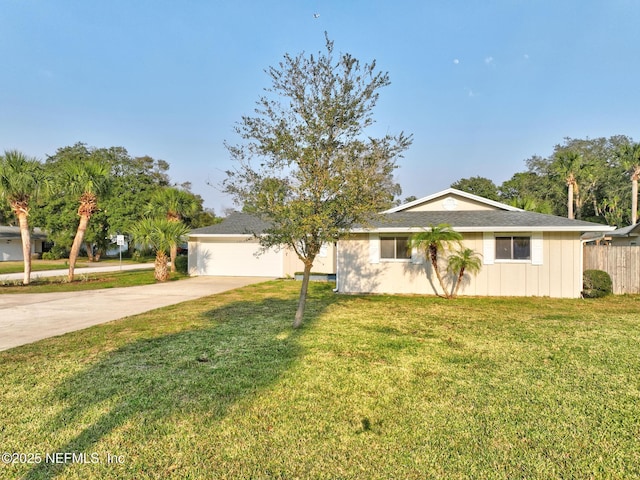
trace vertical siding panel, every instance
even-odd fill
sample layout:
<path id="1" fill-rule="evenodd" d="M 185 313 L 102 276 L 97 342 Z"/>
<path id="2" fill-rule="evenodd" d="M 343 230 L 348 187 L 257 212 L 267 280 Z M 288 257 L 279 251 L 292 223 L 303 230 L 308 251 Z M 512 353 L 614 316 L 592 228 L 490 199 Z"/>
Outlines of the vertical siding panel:
<path id="1" fill-rule="evenodd" d="M 549 247 L 549 278 L 548 283 L 549 287 L 549 295 L 553 297 L 559 297 L 562 290 L 562 257 L 561 255 L 562 251 L 561 242 L 556 235 L 550 237 Z"/>

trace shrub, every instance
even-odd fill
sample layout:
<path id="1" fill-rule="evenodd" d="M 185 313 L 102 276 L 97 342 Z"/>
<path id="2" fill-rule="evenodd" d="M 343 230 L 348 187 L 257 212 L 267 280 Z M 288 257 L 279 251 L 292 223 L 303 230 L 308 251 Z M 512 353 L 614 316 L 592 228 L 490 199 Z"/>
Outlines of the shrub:
<path id="1" fill-rule="evenodd" d="M 582 294 L 584 298 L 597 298 L 606 296 L 612 293 L 612 281 L 610 276 L 607 272 L 600 270 L 586 270 L 583 274 L 583 290 Z"/>
<path id="2" fill-rule="evenodd" d="M 183 274 L 187 274 L 188 272 L 188 257 L 185 255 L 178 255 L 175 260 L 175 263 L 176 271 Z"/>
<path id="3" fill-rule="evenodd" d="M 67 258 L 69 253 L 67 249 L 63 247 L 57 245 L 53 245 L 49 251 L 42 254 L 42 259 L 47 260 L 57 260 L 63 258 Z"/>

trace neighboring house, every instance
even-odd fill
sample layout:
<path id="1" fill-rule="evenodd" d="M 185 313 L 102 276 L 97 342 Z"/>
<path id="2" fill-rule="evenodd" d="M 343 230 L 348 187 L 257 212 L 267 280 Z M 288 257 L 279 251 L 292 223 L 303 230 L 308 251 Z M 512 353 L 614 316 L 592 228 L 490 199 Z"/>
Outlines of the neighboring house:
<path id="1" fill-rule="evenodd" d="M 434 225 L 445 223 L 463 235 L 463 244 L 482 256 L 482 268 L 477 276 L 466 276 L 459 295 L 498 296 L 540 296 L 578 298 L 582 290 L 582 233 L 610 231 L 615 227 L 530 212 L 451 188 L 383 212 L 368 228 L 355 229 L 338 243 L 337 290 L 344 293 L 377 293 L 432 294 L 441 292 L 430 263 L 421 252 L 409 251 L 404 247 L 412 234 Z M 446 269 L 444 258 L 441 266 Z"/>
<path id="2" fill-rule="evenodd" d="M 218 276 L 292 277 L 303 270 L 303 265 L 294 252 L 287 248 L 271 249 L 263 252 L 256 237 L 262 234 L 268 224 L 254 216 L 235 211 L 219 224 L 192 230 L 189 235 L 188 248 L 189 275 Z M 315 261 L 313 271 L 324 273 L 336 273 L 335 245 L 328 245 L 322 249 Z"/>
<path id="3" fill-rule="evenodd" d="M 607 233 L 605 237 L 605 241 L 614 246 L 636 246 L 640 245 L 640 223 L 635 223 L 637 224 L 617 229 Z"/>
<path id="4" fill-rule="evenodd" d="M 23 261 L 21 233 L 19 227 L 9 226 L 0 226 L 0 261 Z M 46 235 L 39 228 L 35 228 L 31 233 L 31 254 L 41 254 L 43 251 L 43 244 L 46 240 Z"/>

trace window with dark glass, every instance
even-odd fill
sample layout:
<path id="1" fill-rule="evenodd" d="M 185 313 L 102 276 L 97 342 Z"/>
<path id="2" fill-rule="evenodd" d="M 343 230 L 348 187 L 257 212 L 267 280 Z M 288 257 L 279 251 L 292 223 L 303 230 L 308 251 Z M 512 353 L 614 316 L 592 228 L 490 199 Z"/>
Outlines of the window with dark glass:
<path id="1" fill-rule="evenodd" d="M 495 237 L 496 245 L 496 259 L 509 260 L 531 260 L 531 237 L 517 236 L 510 236 L 506 237 Z"/>
<path id="2" fill-rule="evenodd" d="M 409 246 L 409 237 L 402 237 L 381 237 L 380 241 L 381 245 L 380 252 L 382 259 L 411 259 L 411 252 Z"/>

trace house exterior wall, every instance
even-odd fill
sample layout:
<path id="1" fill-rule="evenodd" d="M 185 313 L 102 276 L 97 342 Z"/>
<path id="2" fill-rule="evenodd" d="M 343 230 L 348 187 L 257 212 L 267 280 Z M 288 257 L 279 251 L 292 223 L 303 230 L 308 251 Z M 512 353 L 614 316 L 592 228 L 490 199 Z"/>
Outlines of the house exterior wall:
<path id="1" fill-rule="evenodd" d="M 12 239 L 10 240 L 3 240 L 0 246 L 0 259 L 3 261 L 12 261 L 23 260 L 22 248 L 21 239 Z"/>
<path id="2" fill-rule="evenodd" d="M 327 273 L 332 274 L 336 273 L 336 248 L 335 244 L 326 244 L 314 261 L 312 272 L 319 273 Z M 285 276 L 289 276 L 293 277 L 297 272 L 302 272 L 304 269 L 304 264 L 291 249 L 285 249 L 284 264 L 285 264 L 284 268 Z"/>
<path id="3" fill-rule="evenodd" d="M 22 246 L 22 242 L 21 238 L 13 238 L 9 239 L 0 239 L 0 261 L 23 261 Z M 32 255 L 36 253 L 42 253 L 42 240 L 36 240 L 32 238 L 31 241 L 31 251 Z"/>
<path id="4" fill-rule="evenodd" d="M 292 277 L 298 272 L 303 271 L 304 266 L 294 252 L 287 248 L 279 249 L 271 249 L 257 256 L 255 254 L 261 249 L 257 239 L 245 236 L 227 237 L 192 237 L 188 243 L 188 258 L 189 272 L 190 276 L 207 275 L 261 276 Z M 336 273 L 336 253 L 335 244 L 325 246 L 314 262 L 313 272 L 324 273 Z"/>
<path id="5" fill-rule="evenodd" d="M 640 245 L 639 237 L 635 236 L 631 237 L 612 237 L 610 241 L 611 245 L 616 246 L 635 246 Z"/>
<path id="6" fill-rule="evenodd" d="M 496 210 L 496 208 L 492 206 L 455 195 L 451 194 L 444 197 L 432 200 L 406 209 L 405 211 L 448 211 L 452 210 L 465 211 Z"/>
<path id="7" fill-rule="evenodd" d="M 497 260 L 492 264 L 483 264 L 479 274 L 475 276 L 466 275 L 458 294 L 476 296 L 540 296 L 578 298 L 582 289 L 581 243 L 577 232 L 545 232 L 541 237 L 542 251 L 541 264 L 537 265 L 530 261 L 510 262 Z M 369 234 L 359 234 L 340 241 L 338 247 L 337 278 L 339 291 L 345 293 L 380 293 L 427 294 L 442 293 L 429 261 L 422 255 L 414 255 L 411 260 L 372 261 Z M 463 245 L 482 255 L 486 240 L 481 233 L 465 233 Z M 448 289 L 453 284 L 454 276 L 446 273 L 446 263 L 442 258 L 441 271 L 445 273 Z"/>

